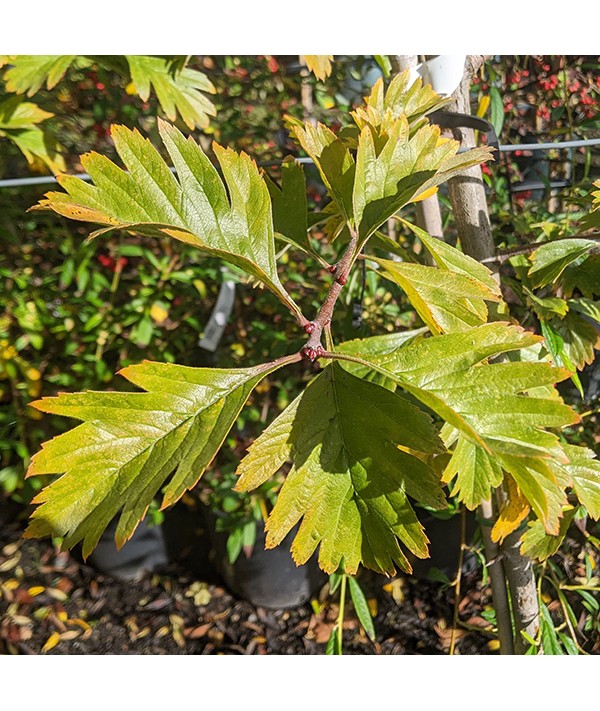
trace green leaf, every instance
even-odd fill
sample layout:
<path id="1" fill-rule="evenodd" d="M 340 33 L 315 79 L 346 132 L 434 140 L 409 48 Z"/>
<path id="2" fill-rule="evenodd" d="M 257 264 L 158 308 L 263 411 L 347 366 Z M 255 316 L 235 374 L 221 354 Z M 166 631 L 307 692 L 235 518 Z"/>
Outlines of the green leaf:
<path id="1" fill-rule="evenodd" d="M 178 69 L 173 67 L 172 63 L 163 58 L 149 56 L 129 55 L 125 57 L 129 65 L 132 80 L 140 97 L 144 102 L 148 99 L 152 88 L 155 92 L 162 109 L 170 121 L 176 121 L 178 112 L 189 129 L 199 128 L 204 129 L 209 126 L 209 117 L 217 115 L 213 103 L 203 94 L 207 93 L 215 94 L 215 87 L 204 73 L 186 67 Z"/>
<path id="2" fill-rule="evenodd" d="M 548 465 L 549 459 L 566 460 L 555 435 L 546 430 L 575 423 L 580 417 L 557 397 L 532 397 L 528 390 L 565 379 L 571 373 L 542 362 L 484 362 L 505 353 L 529 347 L 539 341 L 538 337 L 501 322 L 479 326 L 464 332 L 437 336 L 410 344 L 387 356 L 377 356 L 363 359 L 388 377 L 395 378 L 398 384 L 439 415 L 473 445 L 481 448 L 504 469 L 512 475 L 530 504 L 549 532 L 557 533 L 565 497 L 564 488 Z M 455 487 L 455 493 L 472 507 L 475 503 L 476 492 L 489 490 L 498 477 L 496 467 L 472 463 L 473 451 L 459 442 L 459 455 L 444 477 L 448 481 L 456 472 L 458 461 L 467 468 Z"/>
<path id="3" fill-rule="evenodd" d="M 287 157 L 283 162 L 281 167 L 282 173 L 281 188 L 274 183 L 267 174 L 264 177 L 272 200 L 274 229 L 285 239 L 309 254 L 314 252 L 308 238 L 306 182 L 303 166 L 291 157 Z"/>
<path id="4" fill-rule="evenodd" d="M 503 101 L 499 90 L 495 87 L 490 87 L 490 103 L 491 107 L 490 120 L 498 137 L 500 136 L 504 123 L 504 118 L 505 118 Z"/>
<path id="5" fill-rule="evenodd" d="M 424 230 L 402 218 L 400 222 L 409 228 L 422 242 L 427 250 L 434 258 L 438 267 L 446 270 L 472 278 L 486 286 L 490 291 L 500 298 L 501 294 L 498 284 L 489 269 L 472 258 L 440 239 L 432 237 Z"/>
<path id="6" fill-rule="evenodd" d="M 293 464 L 266 525 L 268 548 L 279 544 L 303 516 L 302 524 L 292 546 L 292 554 L 298 564 L 306 562 L 320 544 L 319 563 L 326 572 L 335 572 L 343 559 L 346 573 L 355 573 L 360 563 L 378 572 L 394 573 L 394 562 L 406 571 L 411 568 L 398 543 L 398 539 L 418 557 L 427 557 L 427 540 L 406 495 L 435 508 L 446 505 L 436 475 L 429 466 L 405 449 L 432 454 L 439 449 L 439 442 L 428 416 L 401 396 L 354 377 L 334 362 L 311 382 L 305 390 L 263 433 L 253 444 L 238 469 L 240 476 L 236 489 L 247 491 L 255 488 L 272 476 L 290 459 Z"/>
<path id="7" fill-rule="evenodd" d="M 562 647 L 559 642 L 555 626 L 550 613 L 545 603 L 540 601 L 540 607 L 541 615 L 540 619 L 541 641 L 542 649 L 544 655 L 563 655 Z"/>
<path id="8" fill-rule="evenodd" d="M 65 169 L 64 159 L 60 153 L 61 148 L 47 127 L 37 125 L 54 116 L 31 102 L 25 102 L 19 97 L 13 97 L 0 104 L 0 136 L 8 138 L 19 148 L 31 165 L 40 162 L 46 165 L 54 174 Z"/>
<path id="9" fill-rule="evenodd" d="M 45 83 L 47 90 L 52 89 L 62 78 L 75 59 L 76 55 L 18 55 L 10 57 L 4 56 L 0 65 L 5 62 L 10 65 L 4 75 L 7 91 L 22 94 L 26 93 L 30 97 L 37 93 Z"/>
<path id="10" fill-rule="evenodd" d="M 376 635 L 372 617 L 366 598 L 357 580 L 352 576 L 348 576 L 349 589 L 354 608 L 358 618 L 366 633 L 371 641 L 375 641 Z"/>
<path id="11" fill-rule="evenodd" d="M 336 625 L 332 630 L 326 646 L 326 655 L 338 655 L 339 651 L 339 646 L 338 639 L 339 633 L 338 628 Z"/>
<path id="12" fill-rule="evenodd" d="M 600 519 L 600 462 L 593 451 L 587 448 L 573 445 L 561 444 L 562 448 L 569 460 L 567 464 L 560 465 L 571 479 L 573 487 L 579 500 L 585 507 L 592 518 L 596 520 Z"/>
<path id="13" fill-rule="evenodd" d="M 401 116 L 383 128 L 381 133 L 367 123 L 359 134 L 353 192 L 353 221 L 359 233 L 361 247 L 380 225 L 410 202 L 470 166 L 478 164 L 492 156 L 488 149 L 476 149 L 457 155 L 459 143 L 441 137 L 440 127 L 426 124 L 411 136 L 409 123 L 406 117 Z"/>
<path id="14" fill-rule="evenodd" d="M 82 156 L 82 163 L 96 185 L 91 185 L 75 177 L 59 176 L 59 182 L 67 193 L 50 192 L 39 204 L 38 209 L 50 209 L 69 218 L 99 223 L 108 227 L 94 232 L 92 237 L 119 227 L 153 237 L 169 236 L 195 246 L 212 256 L 219 256 L 241 268 L 267 286 L 294 314 L 299 315 L 299 310 L 283 287 L 277 274 L 271 203 L 268 191 L 255 163 L 244 153 L 238 154 L 215 144 L 214 149 L 224 175 L 225 184 L 198 144 L 190 138 L 186 140 L 176 128 L 159 120 L 159 132 L 177 171 L 177 180 L 156 149 L 136 131 L 120 126 L 112 126 L 112 133 L 116 149 L 129 172 L 119 168 L 106 157 L 93 153 Z"/>
<path id="15" fill-rule="evenodd" d="M 337 209 L 347 223 L 352 217 L 352 193 L 355 171 L 355 161 L 344 141 L 323 124 L 319 123 L 315 126 L 309 123 L 303 125 L 293 120 L 288 117 L 288 128 L 309 157 L 313 160 L 320 173 L 322 179 Z"/>
<path id="16" fill-rule="evenodd" d="M 242 550 L 243 544 L 243 529 L 239 528 L 235 528 L 227 535 L 226 546 L 228 562 L 232 565 L 236 562 Z"/>
<path id="17" fill-rule="evenodd" d="M 0 130 L 14 130 L 34 128 L 38 124 L 47 119 L 52 117 L 53 114 L 42 109 L 37 105 L 31 102 L 24 101 L 19 97 L 13 97 L 0 104 Z"/>
<path id="18" fill-rule="evenodd" d="M 376 355 L 386 355 L 392 353 L 427 332 L 427 327 L 418 329 L 403 331 L 360 339 L 355 339 L 336 345 L 336 353 L 360 357 L 364 355 L 368 357 Z M 359 377 L 375 383 L 390 390 L 396 390 L 396 382 L 391 380 L 372 368 L 362 364 L 348 361 L 340 361 L 340 365 L 349 372 Z"/>
<path id="19" fill-rule="evenodd" d="M 430 84 L 424 84 L 420 77 L 411 83 L 410 71 L 405 71 L 394 77 L 390 83 L 388 89 L 384 91 L 384 83 L 380 78 L 374 85 L 370 95 L 365 98 L 366 109 L 359 109 L 354 113 L 355 120 L 361 129 L 367 120 L 376 124 L 382 122 L 385 115 L 388 111 L 394 119 L 405 115 L 411 127 L 418 127 L 426 115 L 443 107 L 449 102 L 449 98 L 443 98 L 434 91 Z"/>
<path id="20" fill-rule="evenodd" d="M 398 284 L 404 291 L 419 315 L 435 334 L 451 331 L 462 331 L 484 323 L 488 313 L 485 301 L 500 301 L 496 284 L 492 290 L 488 285 L 473 278 L 447 269 L 387 260 L 373 257 L 372 259 L 384 269 L 382 275 Z"/>
<path id="21" fill-rule="evenodd" d="M 576 299 L 571 299 L 568 301 L 568 305 L 571 310 L 576 311 L 591 319 L 600 325 L 600 303 L 586 298 L 580 298 Z"/>
<path id="22" fill-rule="evenodd" d="M 542 333 L 544 337 L 546 345 L 554 363 L 560 367 L 562 366 L 568 368 L 571 372 L 571 378 L 583 399 L 584 395 L 582 385 L 576 370 L 576 366 L 571 359 L 570 354 L 563 337 L 548 321 L 542 320 L 540 322 Z"/>
<path id="23" fill-rule="evenodd" d="M 458 497 L 468 509 L 473 510 L 483 501 L 490 498 L 492 490 L 499 486 L 503 480 L 503 473 L 500 464 L 482 448 L 460 435 L 450 460 L 443 474 L 442 481 L 448 483 L 456 476 L 455 483 L 450 495 Z"/>
<path id="24" fill-rule="evenodd" d="M 555 316 L 562 318 L 568 313 L 569 307 L 565 299 L 554 297 L 540 297 L 535 294 L 524 285 L 522 285 L 523 290 L 528 297 L 528 303 L 533 309 L 540 320 L 548 321 Z"/>
<path id="25" fill-rule="evenodd" d="M 564 364 L 573 369 L 582 369 L 587 365 L 591 365 L 595 359 L 594 349 L 600 349 L 600 333 L 598 328 L 577 313 L 568 313 L 564 319 L 555 326 L 554 331 L 562 341 L 563 349 L 572 365 Z"/>
<path id="26" fill-rule="evenodd" d="M 565 268 L 588 254 L 598 244 L 594 241 L 585 239 L 567 239 L 552 242 L 542 245 L 531 254 L 529 258 L 532 263 L 528 273 L 532 280 L 532 286 L 535 288 L 556 282 L 565 269 Z"/>
<path id="27" fill-rule="evenodd" d="M 564 293 L 567 298 L 571 296 L 575 290 L 589 298 L 600 295 L 600 254 L 594 253 L 588 256 L 583 263 L 577 262 L 569 266 L 563 271 L 562 282 Z"/>
<path id="28" fill-rule="evenodd" d="M 61 147 L 53 136 L 46 127 L 36 127 L 28 129 L 5 133 L 6 137 L 10 139 L 21 151 L 30 165 L 34 165 L 39 162 L 45 165 L 55 175 L 66 169 L 66 165 L 64 159 L 60 152 Z"/>
<path id="29" fill-rule="evenodd" d="M 272 363 L 245 369 L 208 369 L 149 362 L 127 367 L 120 373 L 147 393 L 107 392 L 66 393 L 34 402 L 33 406 L 44 412 L 81 419 L 82 424 L 46 443 L 32 460 L 27 476 L 43 474 L 63 474 L 39 494 L 33 502 L 38 504 L 26 533 L 28 537 L 44 536 L 65 537 L 65 546 L 70 547 L 83 540 L 83 554 L 87 557 L 110 521 L 121 511 L 116 533 L 119 548 L 130 538 L 154 497 L 165 485 L 162 508 L 172 504 L 198 481 L 220 447 L 252 390 L 264 376 L 298 357 L 292 356 Z"/>
<path id="30" fill-rule="evenodd" d="M 565 537 L 569 527 L 577 510 L 572 508 L 565 511 L 560 523 L 559 533 L 556 535 L 549 535 L 546 531 L 541 521 L 530 521 L 528 524 L 528 529 L 521 538 L 521 550 L 522 554 L 539 561 L 543 561 L 557 552 Z"/>
<path id="31" fill-rule="evenodd" d="M 386 79 L 390 77 L 391 72 L 392 68 L 390 59 L 389 59 L 388 55 L 372 55 L 381 70 L 383 74 Z"/>

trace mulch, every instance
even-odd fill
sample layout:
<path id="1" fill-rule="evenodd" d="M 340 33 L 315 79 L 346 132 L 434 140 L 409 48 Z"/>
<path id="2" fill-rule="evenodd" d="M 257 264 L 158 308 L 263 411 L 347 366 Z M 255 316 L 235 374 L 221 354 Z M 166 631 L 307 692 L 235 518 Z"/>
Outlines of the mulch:
<path id="1" fill-rule="evenodd" d="M 202 579 L 178 562 L 133 584 L 101 574 L 75 554 L 61 551 L 49 541 L 22 539 L 23 523 L 16 521 L 0 523 L 0 653 L 23 655 L 54 654 L 206 654 L 311 654 L 323 654 L 338 613 L 337 599 L 330 600 L 326 584 L 311 602 L 295 609 L 273 610 L 254 606 L 233 596 L 213 575 Z M 428 580 L 402 576 L 390 580 L 363 570 L 359 579 L 375 617 L 376 642 L 371 642 L 362 629 L 350 603 L 347 607 L 343 634 L 345 654 L 447 654 L 451 642 L 454 605 L 452 588 Z M 481 586 L 480 570 L 464 574 L 459 609 L 460 624 L 455 633 L 457 654 L 494 654 L 497 647 L 491 625 L 480 614 L 491 604 L 489 588 Z"/>

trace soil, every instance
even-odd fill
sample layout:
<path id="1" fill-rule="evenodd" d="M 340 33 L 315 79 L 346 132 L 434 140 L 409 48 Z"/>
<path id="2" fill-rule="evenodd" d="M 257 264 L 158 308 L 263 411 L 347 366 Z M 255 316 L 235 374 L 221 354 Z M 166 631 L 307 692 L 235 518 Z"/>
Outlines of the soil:
<path id="1" fill-rule="evenodd" d="M 22 539 L 23 524 L 17 520 L 2 523 L 0 514 L 0 654 L 323 654 L 338 613 L 337 596 L 330 600 L 326 584 L 309 604 L 293 609 L 273 610 L 254 606 L 229 594 L 211 570 L 199 577 L 184 560 L 133 583 L 103 575 L 77 557 L 77 553 L 62 552 L 49 541 Z M 447 654 L 451 642 L 454 607 L 453 589 L 429 580 L 403 576 L 390 580 L 364 570 L 358 579 L 375 614 L 376 642 L 370 642 L 358 621 L 350 603 L 347 607 L 343 634 L 345 654 Z M 491 654 L 498 648 L 490 625 L 480 614 L 490 603 L 490 590 L 482 585 L 480 571 L 474 570 L 463 575 L 455 654 Z"/>

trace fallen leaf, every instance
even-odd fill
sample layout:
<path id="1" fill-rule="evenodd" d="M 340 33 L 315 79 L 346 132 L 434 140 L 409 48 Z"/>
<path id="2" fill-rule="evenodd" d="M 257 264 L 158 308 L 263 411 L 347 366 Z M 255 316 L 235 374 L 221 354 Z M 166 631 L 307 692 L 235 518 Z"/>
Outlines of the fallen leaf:
<path id="1" fill-rule="evenodd" d="M 60 641 L 60 634 L 54 631 L 47 640 L 43 646 L 41 652 L 45 653 L 49 651 L 55 647 Z"/>

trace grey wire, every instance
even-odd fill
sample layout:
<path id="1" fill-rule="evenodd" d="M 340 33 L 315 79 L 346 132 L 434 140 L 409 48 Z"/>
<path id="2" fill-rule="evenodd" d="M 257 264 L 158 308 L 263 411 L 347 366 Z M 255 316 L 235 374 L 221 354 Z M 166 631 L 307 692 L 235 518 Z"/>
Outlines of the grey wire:
<path id="1" fill-rule="evenodd" d="M 545 150 L 574 148 L 588 146 L 600 145 L 600 138 L 588 139 L 550 143 L 528 144 L 507 144 L 499 146 L 500 152 L 529 151 L 538 151 Z M 0 180 L 0 188 L 8 188 L 52 184 L 57 182 L 56 178 L 52 176 L 34 177 L 16 178 Z M 258 164 L 262 167 L 273 167 L 281 164 L 277 161 L 266 161 Z M 81 173 L 70 176 L 87 181 L 91 180 L 90 176 L 86 173 Z M 300 163 L 310 164 L 314 161 L 307 157 L 295 158 Z M 172 173 L 176 173 L 175 169 L 171 168 Z"/>

